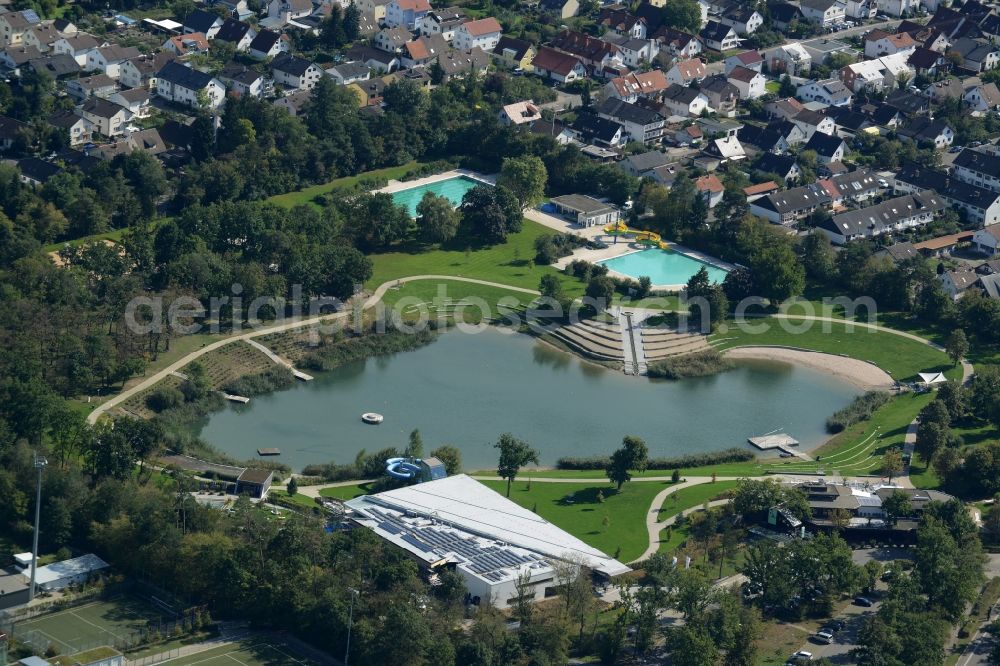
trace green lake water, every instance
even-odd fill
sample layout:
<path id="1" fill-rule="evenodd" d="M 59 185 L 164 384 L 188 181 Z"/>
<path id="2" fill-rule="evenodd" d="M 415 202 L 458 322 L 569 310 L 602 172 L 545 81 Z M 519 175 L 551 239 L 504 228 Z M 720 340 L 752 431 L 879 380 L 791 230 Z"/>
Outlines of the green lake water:
<path id="1" fill-rule="evenodd" d="M 349 364 L 286 391 L 254 398 L 249 405 L 230 407 L 209 417 L 200 435 L 222 451 L 243 459 L 255 457 L 257 447 L 278 447 L 283 454 L 275 459 L 299 469 L 310 463 L 352 461 L 361 448 L 372 451 L 391 446 L 405 447 L 410 430 L 420 428 L 426 452 L 445 442 L 461 448 L 466 469 L 490 468 L 496 464 L 495 440 L 506 430 L 529 442 L 541 453 L 541 464 L 553 465 L 560 456 L 606 455 L 619 446 L 624 435 L 639 435 L 646 440 L 651 456 L 659 457 L 745 446 L 747 437 L 782 428 L 809 448 L 825 440 L 824 420 L 860 393 L 853 387 L 809 369 L 779 363 L 747 361 L 732 371 L 709 377 L 670 382 L 629 376 L 584 362 L 524 335 L 506 333 L 490 328 L 476 334 L 451 331 L 421 349 Z M 378 412 L 386 416 L 383 425 L 367 426 L 359 420 L 363 412 Z"/>
<path id="2" fill-rule="evenodd" d="M 482 183 L 474 179 L 462 175 L 395 192 L 391 195 L 395 203 L 406 207 L 411 217 L 417 217 L 417 208 L 425 193 L 430 192 L 436 195 L 446 197 L 456 208 L 460 205 L 466 192 Z"/>

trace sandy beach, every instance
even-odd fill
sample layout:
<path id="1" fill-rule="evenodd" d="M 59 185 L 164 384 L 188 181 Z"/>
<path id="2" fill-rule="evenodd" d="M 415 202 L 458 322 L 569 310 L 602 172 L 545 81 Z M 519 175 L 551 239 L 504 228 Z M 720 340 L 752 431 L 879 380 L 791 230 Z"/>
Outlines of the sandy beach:
<path id="1" fill-rule="evenodd" d="M 758 346 L 732 348 L 725 352 L 726 357 L 734 359 L 751 359 L 770 360 L 791 363 L 814 369 L 850 383 L 863 390 L 887 390 L 893 388 L 895 383 L 891 376 L 873 364 L 863 361 L 825 353 L 776 347 Z"/>

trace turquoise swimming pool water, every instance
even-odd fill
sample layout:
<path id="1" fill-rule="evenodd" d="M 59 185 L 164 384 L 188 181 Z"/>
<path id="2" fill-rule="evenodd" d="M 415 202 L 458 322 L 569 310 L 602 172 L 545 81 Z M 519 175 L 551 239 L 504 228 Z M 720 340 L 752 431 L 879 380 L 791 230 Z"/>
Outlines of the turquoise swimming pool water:
<path id="1" fill-rule="evenodd" d="M 465 176 L 458 176 L 451 178 L 395 192 L 391 195 L 396 204 L 405 206 L 412 217 L 416 217 L 417 207 L 426 192 L 430 192 L 448 199 L 453 203 L 455 207 L 459 206 L 465 193 L 474 187 L 483 183 Z"/>
<path id="2" fill-rule="evenodd" d="M 677 285 L 684 284 L 704 266 L 712 282 L 721 283 L 725 278 L 728 271 L 707 264 L 678 252 L 654 248 L 650 248 L 599 262 L 614 271 L 637 279 L 643 276 L 648 276 L 654 285 Z"/>

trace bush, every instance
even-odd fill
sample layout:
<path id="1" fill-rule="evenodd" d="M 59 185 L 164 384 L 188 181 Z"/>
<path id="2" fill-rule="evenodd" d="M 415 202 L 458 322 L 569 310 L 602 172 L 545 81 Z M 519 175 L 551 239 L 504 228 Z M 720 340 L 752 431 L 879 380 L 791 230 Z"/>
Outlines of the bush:
<path id="1" fill-rule="evenodd" d="M 370 334 L 337 342 L 323 346 L 303 359 L 302 364 L 305 368 L 318 371 L 330 370 L 354 361 L 365 359 L 370 357 L 412 350 L 430 343 L 434 338 L 433 325 L 413 333 L 405 333 L 393 330 L 380 334 Z"/>
<path id="2" fill-rule="evenodd" d="M 184 395 L 180 390 L 170 387 L 164 387 L 151 392 L 146 398 L 145 402 L 147 407 L 153 411 L 158 413 L 176 407 L 184 402 Z"/>
<path id="3" fill-rule="evenodd" d="M 709 466 L 717 464 L 752 461 L 755 457 L 752 451 L 738 448 L 731 448 L 721 451 L 691 454 L 670 458 L 651 458 L 648 462 L 647 469 L 678 469 Z M 556 463 L 556 469 L 577 470 L 604 470 L 610 462 L 610 458 L 606 456 L 594 456 L 590 457 L 563 457 L 558 459 Z"/>
<path id="4" fill-rule="evenodd" d="M 710 349 L 702 352 L 698 352 L 657 361 L 648 365 L 647 372 L 648 377 L 676 380 L 684 378 L 708 376 L 729 370 L 734 366 L 733 362 L 714 349 Z"/>
<path id="5" fill-rule="evenodd" d="M 826 430 L 830 433 L 837 433 L 856 423 L 870 419 L 874 411 L 889 401 L 891 397 L 889 393 L 878 391 L 870 391 L 856 398 L 847 406 L 834 413 L 826 422 Z"/>
<path id="6" fill-rule="evenodd" d="M 263 372 L 242 377 L 225 384 L 224 389 L 227 393 L 247 397 L 253 397 L 288 388 L 294 384 L 294 376 L 289 368 L 281 366 L 275 366 Z"/>

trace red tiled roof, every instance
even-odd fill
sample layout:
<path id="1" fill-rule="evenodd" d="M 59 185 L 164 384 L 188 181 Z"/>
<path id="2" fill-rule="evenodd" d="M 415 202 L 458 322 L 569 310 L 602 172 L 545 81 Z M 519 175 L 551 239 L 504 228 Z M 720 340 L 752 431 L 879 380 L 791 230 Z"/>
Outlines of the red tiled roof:
<path id="1" fill-rule="evenodd" d="M 462 26 L 472 37 L 477 37 L 497 32 L 502 32 L 502 28 L 497 19 L 490 17 L 486 18 L 467 22 Z"/>

